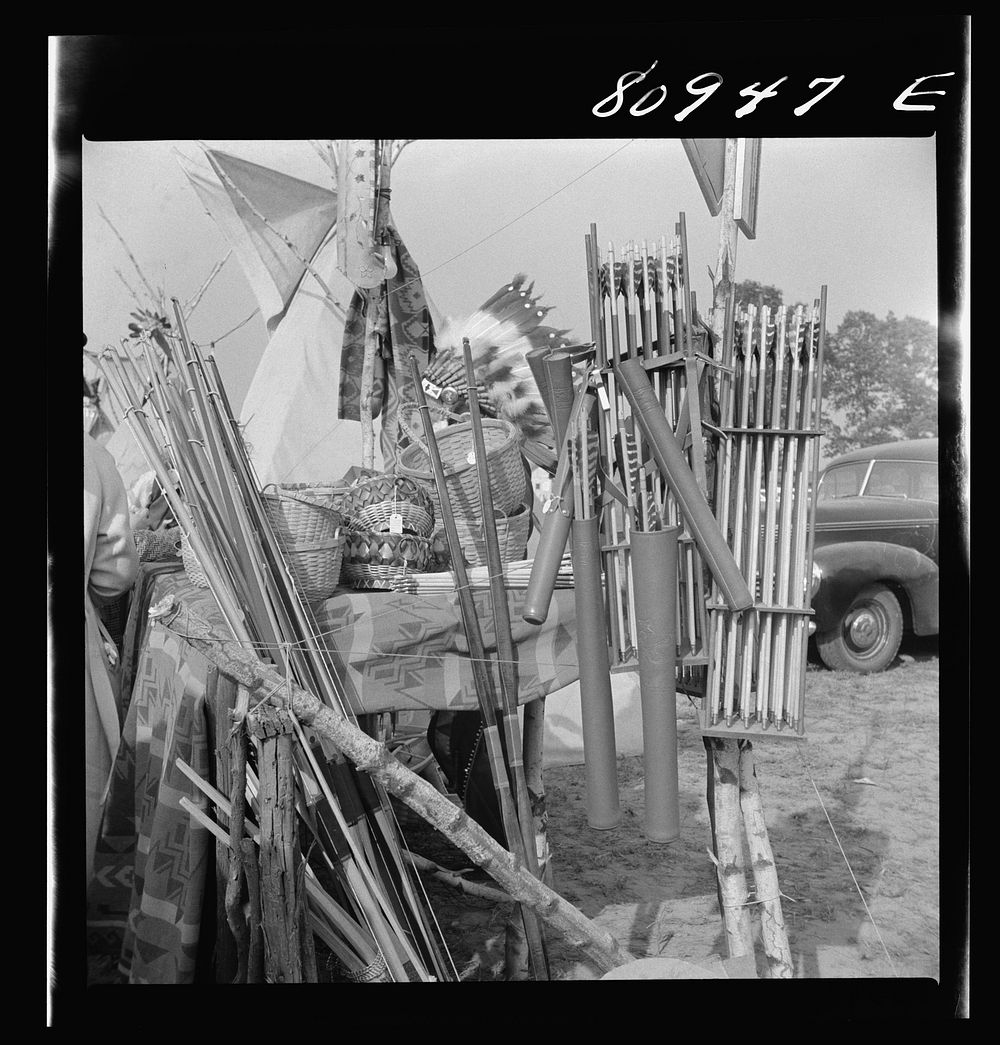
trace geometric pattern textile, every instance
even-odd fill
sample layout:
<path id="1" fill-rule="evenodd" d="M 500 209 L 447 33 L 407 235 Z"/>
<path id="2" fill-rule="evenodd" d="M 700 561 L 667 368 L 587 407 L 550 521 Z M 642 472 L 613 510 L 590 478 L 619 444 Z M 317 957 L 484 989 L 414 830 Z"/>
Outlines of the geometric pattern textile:
<path id="1" fill-rule="evenodd" d="M 94 877 L 88 896 L 88 948 L 91 954 L 111 954 L 129 983 L 192 983 L 195 977 L 202 918 L 214 918 L 214 911 L 203 911 L 209 875 L 214 875 L 214 838 L 179 805 L 182 797 L 213 815 L 209 802 L 175 766 L 180 757 L 205 780 L 215 783 L 215 751 L 220 733 L 208 693 L 213 667 L 179 635 L 154 623 L 147 628 L 135 662 L 135 682 L 114 767 L 96 852 Z M 395 710 L 467 710 L 479 706 L 456 594 L 425 596 L 391 592 L 343 592 L 315 607 L 317 642 L 335 648 L 345 668 L 350 698 L 358 714 Z M 507 592 L 518 664 L 519 702 L 524 704 L 570 684 L 578 679 L 573 591 L 556 590 L 545 625 L 533 626 L 521 620 L 524 590 Z M 147 606 L 170 594 L 225 635 L 225 624 L 210 591 L 194 587 L 180 570 L 152 577 Z M 496 656 L 489 591 L 473 593 L 487 654 Z"/>

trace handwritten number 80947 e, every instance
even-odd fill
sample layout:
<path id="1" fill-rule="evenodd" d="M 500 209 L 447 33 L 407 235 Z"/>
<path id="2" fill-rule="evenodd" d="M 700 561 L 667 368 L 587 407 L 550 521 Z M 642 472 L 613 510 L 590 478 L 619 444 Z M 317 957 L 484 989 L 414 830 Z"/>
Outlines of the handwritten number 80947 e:
<path id="1" fill-rule="evenodd" d="M 617 114 L 624 104 L 626 91 L 644 81 L 658 63 L 654 62 L 645 72 L 631 71 L 619 76 L 615 90 L 592 108 L 593 115 L 604 118 Z M 691 79 L 684 88 L 695 100 L 673 115 L 678 122 L 683 120 L 712 96 L 722 85 L 724 77 L 714 72 L 706 72 Z M 892 107 L 899 111 L 934 111 L 934 104 L 916 104 L 908 99 L 926 95 L 945 95 L 945 90 L 916 90 L 925 81 L 939 77 L 954 76 L 954 71 L 918 77 L 897 96 Z M 733 113 L 736 118 L 741 118 L 753 112 L 762 102 L 779 96 L 778 88 L 790 78 L 783 76 L 765 87 L 759 81 L 740 89 L 739 96 L 750 99 Z M 802 116 L 832 92 L 845 79 L 846 73 L 833 77 L 816 77 L 808 84 L 808 89 L 817 92 L 792 109 L 794 116 Z M 667 86 L 662 84 L 647 90 L 630 105 L 628 111 L 631 116 L 645 116 L 659 108 L 668 96 Z"/>

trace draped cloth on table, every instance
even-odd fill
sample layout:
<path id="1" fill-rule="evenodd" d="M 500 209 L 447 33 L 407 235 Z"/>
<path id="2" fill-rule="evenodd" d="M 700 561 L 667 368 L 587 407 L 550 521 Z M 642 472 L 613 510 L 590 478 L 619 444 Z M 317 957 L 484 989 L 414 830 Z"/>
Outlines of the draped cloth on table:
<path id="1" fill-rule="evenodd" d="M 91 953 L 111 955 L 131 983 L 188 983 L 212 977 L 205 952 L 208 885 L 212 874 L 214 842 L 210 832 L 193 819 L 181 803 L 183 797 L 215 818 L 207 800 L 175 764 L 180 757 L 208 782 L 218 785 L 214 753 L 230 729 L 214 667 L 183 638 L 183 612 L 190 609 L 225 636 L 226 626 L 211 592 L 193 586 L 175 564 L 142 563 L 127 630 L 126 649 L 138 648 L 134 663 L 135 682 L 111 781 L 88 900 L 88 946 Z M 315 607 L 317 642 L 338 650 L 350 703 L 358 699 L 357 712 L 475 709 L 478 705 L 457 596 L 343 591 Z M 573 591 L 557 590 L 545 625 L 527 625 L 522 618 L 524 591 L 508 591 L 519 669 L 519 700 L 523 703 L 567 686 L 578 678 Z M 149 604 L 173 594 L 182 607 L 176 630 L 146 620 Z M 495 652 L 489 591 L 474 592 L 488 656 Z"/>
<path id="2" fill-rule="evenodd" d="M 381 416 L 381 448 L 387 469 L 395 460 L 398 435 L 398 402 L 415 402 L 408 360 L 411 353 L 416 356 L 421 373 L 425 368 L 432 353 L 434 325 L 417 264 L 409 253 L 392 221 L 391 213 L 386 216 L 385 233 L 396 267 L 396 273 L 373 293 L 377 301 L 376 330 L 381 348 L 376 357 L 372 417 Z M 365 348 L 367 297 L 355 289 L 348 311 L 341 354 L 338 417 L 360 421 L 360 390 Z"/>

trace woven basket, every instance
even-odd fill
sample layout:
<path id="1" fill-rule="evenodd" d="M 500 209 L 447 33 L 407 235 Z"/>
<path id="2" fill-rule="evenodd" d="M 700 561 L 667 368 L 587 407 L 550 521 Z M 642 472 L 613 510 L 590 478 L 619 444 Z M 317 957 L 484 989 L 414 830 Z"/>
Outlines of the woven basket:
<path id="1" fill-rule="evenodd" d="M 333 595 L 340 581 L 342 571 L 343 555 L 347 540 L 346 534 L 338 531 L 333 538 L 311 544 L 293 544 L 283 548 L 283 554 L 286 559 L 297 590 L 306 601 L 313 602 L 327 599 Z"/>
<path id="2" fill-rule="evenodd" d="M 402 521 L 402 532 L 428 538 L 433 531 L 434 506 L 426 486 L 413 479 L 402 475 L 384 474 L 360 481 L 350 488 L 341 498 L 339 508 L 349 527 L 372 532 L 385 532 L 390 530 L 390 516 L 399 515 Z"/>
<path id="3" fill-rule="evenodd" d="M 340 580 L 346 536 L 341 530 L 342 515 L 328 505 L 338 495 L 337 488 L 330 486 L 298 486 L 291 490 L 280 486 L 273 489 L 267 486 L 261 495 L 283 554 L 287 560 L 296 588 L 306 601 L 311 602 L 327 599 L 333 594 Z"/>
<path id="4" fill-rule="evenodd" d="M 182 533 L 180 543 L 180 554 L 185 573 L 192 584 L 200 588 L 208 588 L 209 584 L 205 574 L 188 542 L 186 535 Z"/>
<path id="5" fill-rule="evenodd" d="M 140 562 L 163 561 L 176 558 L 179 553 L 179 529 L 175 527 L 163 530 L 136 530 L 133 534 Z"/>
<path id="6" fill-rule="evenodd" d="M 348 531 L 341 574 L 345 581 L 356 586 L 376 587 L 380 581 L 388 588 L 395 578 L 425 571 L 430 559 L 430 539 L 414 535 L 352 530 Z"/>
<path id="7" fill-rule="evenodd" d="M 517 430 L 513 424 L 502 419 L 482 418 L 482 424 L 494 511 L 505 515 L 527 501 L 528 477 L 519 448 Z M 452 510 L 457 517 L 474 518 L 480 514 L 478 471 L 475 461 L 472 427 L 471 422 L 461 422 L 439 430 L 435 433 Z M 413 441 L 400 454 L 397 467 L 399 473 L 419 481 L 427 488 L 434 506 L 435 517 L 441 519 L 440 504 L 430 459 L 421 434 L 413 433 L 403 425 Z"/>
<path id="8" fill-rule="evenodd" d="M 348 483 L 328 482 L 292 483 L 278 484 L 276 488 L 279 492 L 340 512 L 342 503 L 346 496 L 350 494 L 352 488 Z"/>
<path id="9" fill-rule="evenodd" d="M 501 561 L 506 562 L 520 561 L 525 557 L 531 522 L 531 515 L 527 505 L 521 504 L 516 511 L 504 516 L 497 515 L 495 520 Z M 472 566 L 484 565 L 488 563 L 483 523 L 474 519 L 458 518 L 455 521 L 462 552 L 467 565 Z"/>
<path id="10" fill-rule="evenodd" d="M 266 487 L 262 494 L 264 504 L 281 546 L 302 545 L 310 546 L 333 538 L 342 522 L 340 513 L 322 502 L 323 495 L 314 494 L 309 490 L 298 489 L 293 493 L 277 487 L 274 493 L 268 492 L 271 487 Z"/>

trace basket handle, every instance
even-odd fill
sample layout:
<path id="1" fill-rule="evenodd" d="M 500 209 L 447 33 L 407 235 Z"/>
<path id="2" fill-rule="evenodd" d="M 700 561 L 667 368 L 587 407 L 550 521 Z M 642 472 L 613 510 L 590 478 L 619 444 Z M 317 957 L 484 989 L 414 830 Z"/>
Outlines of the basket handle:
<path id="1" fill-rule="evenodd" d="M 421 411 L 419 405 L 411 402 L 405 402 L 400 404 L 398 415 L 400 426 L 409 439 L 429 455 L 429 451 L 427 445 L 407 422 L 406 417 L 408 410 Z M 435 404 L 428 404 L 428 412 L 435 410 L 441 418 L 458 422 L 462 422 L 462 417 Z"/>
<path id="2" fill-rule="evenodd" d="M 262 488 L 261 493 L 265 495 L 267 490 L 272 487 L 276 490 L 275 496 L 279 499 L 295 501 L 320 510 L 332 513 L 340 517 L 341 513 L 336 509 L 329 506 L 319 504 L 313 501 L 304 498 L 296 497 L 279 489 L 277 484 L 273 483 L 269 483 Z"/>

